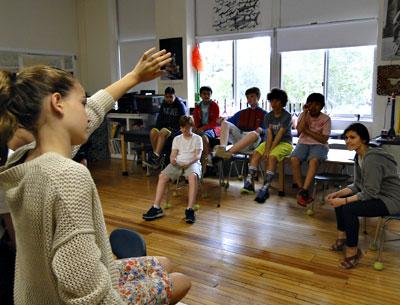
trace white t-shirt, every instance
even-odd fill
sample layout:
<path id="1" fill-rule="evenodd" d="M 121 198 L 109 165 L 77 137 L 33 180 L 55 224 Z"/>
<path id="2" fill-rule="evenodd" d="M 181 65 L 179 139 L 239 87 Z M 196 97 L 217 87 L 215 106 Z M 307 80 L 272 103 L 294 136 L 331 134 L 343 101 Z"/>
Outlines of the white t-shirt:
<path id="1" fill-rule="evenodd" d="M 10 213 L 10 211 L 5 201 L 5 193 L 0 187 L 0 219 L 2 215 L 2 214 L 6 214 Z M 0 239 L 2 238 L 5 232 L 5 230 L 0 220 Z M 8 152 L 8 156 L 10 156 L 13 152 L 14 151 L 10 150 Z"/>
<path id="2" fill-rule="evenodd" d="M 182 134 L 178 136 L 177 136 L 173 139 L 172 148 L 172 150 L 178 150 L 177 159 L 177 163 L 180 164 L 184 164 L 189 162 L 192 161 L 195 155 L 195 150 L 203 150 L 203 146 L 202 139 L 199 135 L 195 134 L 194 134 L 189 138 L 185 138 Z"/>

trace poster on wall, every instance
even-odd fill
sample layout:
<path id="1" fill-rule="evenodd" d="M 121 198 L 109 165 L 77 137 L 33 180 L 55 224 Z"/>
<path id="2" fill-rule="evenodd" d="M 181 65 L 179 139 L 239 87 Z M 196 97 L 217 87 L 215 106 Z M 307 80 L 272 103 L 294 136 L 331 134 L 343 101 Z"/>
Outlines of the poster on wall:
<path id="1" fill-rule="evenodd" d="M 377 95 L 389 96 L 393 94 L 400 95 L 400 65 L 386 65 L 384 66 L 378 66 L 377 71 Z"/>
<path id="2" fill-rule="evenodd" d="M 159 41 L 160 50 L 164 49 L 168 52 L 171 52 L 172 59 L 170 63 L 165 66 L 165 75 L 161 76 L 161 80 L 183 80 L 183 60 L 182 37 L 177 38 L 173 38 L 161 39 Z"/>
<path id="3" fill-rule="evenodd" d="M 213 9 L 214 13 L 214 19 L 213 28 L 218 32 L 236 31 L 239 30 L 254 28 L 259 25 L 260 13 L 260 0 L 215 0 Z"/>
<path id="4" fill-rule="evenodd" d="M 382 37 L 382 50 L 381 54 L 382 60 L 400 60 L 400 5 L 400 0 L 387 0 L 387 6 L 385 10 L 385 17 L 383 30 Z"/>

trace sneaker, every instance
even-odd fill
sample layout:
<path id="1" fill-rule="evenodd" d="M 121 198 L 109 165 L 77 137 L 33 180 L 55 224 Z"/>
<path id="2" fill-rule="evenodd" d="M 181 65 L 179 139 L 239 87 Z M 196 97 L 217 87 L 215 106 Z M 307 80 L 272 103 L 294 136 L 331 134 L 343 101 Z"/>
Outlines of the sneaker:
<path id="1" fill-rule="evenodd" d="M 163 211 L 161 207 L 159 208 L 155 208 L 157 207 L 152 206 L 147 212 L 143 214 L 143 219 L 147 221 L 157 219 L 155 218 L 159 218 L 163 216 L 165 216 L 164 215 Z"/>
<path id="2" fill-rule="evenodd" d="M 255 192 L 254 183 L 252 183 L 251 179 L 248 179 L 248 178 L 244 181 L 244 185 L 242 189 L 241 187 L 241 191 L 240 189 L 241 194 L 254 194 Z"/>
<path id="3" fill-rule="evenodd" d="M 232 157 L 232 153 L 226 150 L 227 149 L 223 146 L 216 146 L 215 152 L 215 156 L 220 158 L 228 160 L 229 159 Z"/>
<path id="4" fill-rule="evenodd" d="M 305 207 L 310 203 L 314 200 L 313 199 L 309 194 L 308 190 L 301 188 L 296 197 L 297 199 L 297 203 L 301 206 Z"/>
<path id="5" fill-rule="evenodd" d="M 260 204 L 265 203 L 265 202 L 269 196 L 269 192 L 268 185 L 264 185 L 258 192 L 256 198 L 254 200 Z"/>
<path id="6" fill-rule="evenodd" d="M 191 208 L 189 208 L 185 210 L 185 219 L 186 223 L 191 224 L 195 223 L 195 221 L 196 219 L 194 210 Z"/>
<path id="7" fill-rule="evenodd" d="M 159 168 L 161 164 L 160 160 L 162 159 L 153 152 L 149 155 L 149 156 L 147 160 L 143 162 L 146 165 L 150 167 L 155 169 Z"/>

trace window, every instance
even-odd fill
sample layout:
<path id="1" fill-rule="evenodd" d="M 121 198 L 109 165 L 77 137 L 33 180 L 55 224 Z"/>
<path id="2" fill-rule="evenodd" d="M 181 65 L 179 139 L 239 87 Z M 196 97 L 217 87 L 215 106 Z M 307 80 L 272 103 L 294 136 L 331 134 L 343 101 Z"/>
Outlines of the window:
<path id="1" fill-rule="evenodd" d="M 270 56 L 271 52 L 270 43 L 270 36 L 245 39 L 231 40 L 211 42 L 204 42 L 200 44 L 200 49 L 202 56 L 204 67 L 204 71 L 200 73 L 200 85 L 209 85 L 213 90 L 213 96 L 219 103 L 221 115 L 232 115 L 238 110 L 246 107 L 246 103 L 245 90 L 251 87 L 260 87 L 261 93 L 260 106 L 264 106 L 265 97 L 270 88 Z"/>
<path id="2" fill-rule="evenodd" d="M 313 92 L 324 93 L 326 100 L 326 109 L 329 114 L 338 117 L 352 117 L 359 114 L 364 117 L 371 117 L 372 107 L 372 88 L 374 57 L 375 46 L 360 46 L 362 47 L 338 48 L 320 50 L 281 52 L 281 78 L 282 88 L 287 91 L 290 103 L 304 104 L 308 95 Z M 296 110 L 299 109 L 297 105 Z"/>

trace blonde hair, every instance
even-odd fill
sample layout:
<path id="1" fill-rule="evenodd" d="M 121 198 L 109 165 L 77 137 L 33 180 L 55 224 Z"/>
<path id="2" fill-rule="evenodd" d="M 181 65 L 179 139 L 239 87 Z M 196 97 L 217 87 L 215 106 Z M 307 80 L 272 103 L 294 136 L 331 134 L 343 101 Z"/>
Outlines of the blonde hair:
<path id="1" fill-rule="evenodd" d="M 70 91 L 74 86 L 76 81 L 71 74 L 63 70 L 42 65 L 38 65 L 26 68 L 17 74 L 5 71 L 0 71 L 0 148 L 5 147 L 7 143 L 12 136 L 17 127 L 20 126 L 35 134 L 37 131 L 37 123 L 41 112 L 43 99 L 50 94 L 57 92 L 64 97 L 68 95 Z"/>

